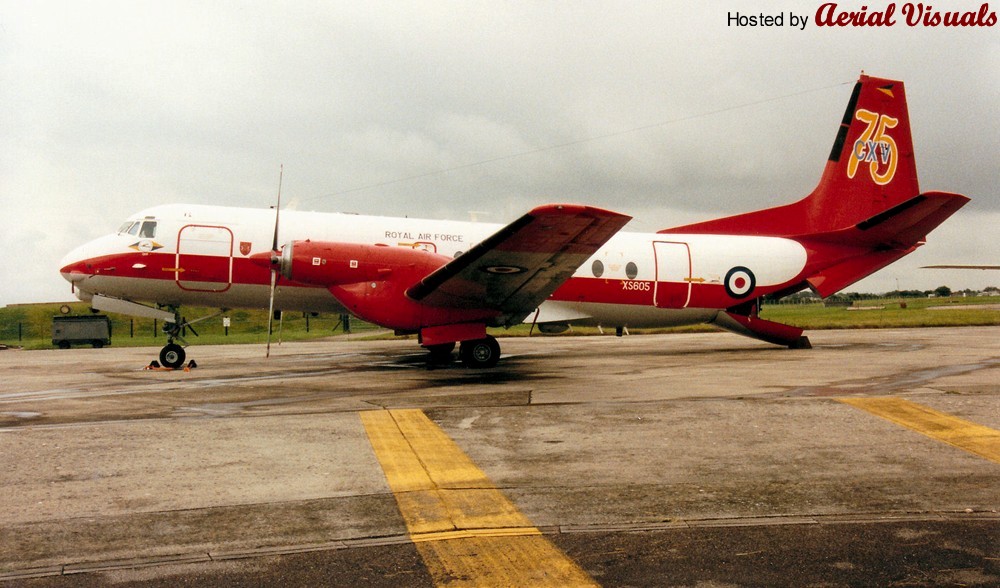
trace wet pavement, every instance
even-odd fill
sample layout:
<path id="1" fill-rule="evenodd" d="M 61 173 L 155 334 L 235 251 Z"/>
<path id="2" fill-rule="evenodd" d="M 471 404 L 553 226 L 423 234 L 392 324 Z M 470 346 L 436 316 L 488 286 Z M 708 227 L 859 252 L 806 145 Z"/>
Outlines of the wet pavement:
<path id="1" fill-rule="evenodd" d="M 192 346 L 187 352 L 200 366 L 192 371 L 143 371 L 157 350 L 124 348 L 0 352 L 0 482 L 6 490 L 0 511 L 0 581 L 18 585 L 428 585 L 456 583 L 503 585 L 503 564 L 492 557 L 538 535 L 596 585 L 1000 585 L 1000 464 L 1000 401 L 1000 327 L 810 332 L 813 350 L 788 350 L 725 334 L 500 339 L 505 356 L 493 371 L 427 366 L 414 341 L 344 341 L 283 344 L 265 361 L 263 346 Z M 431 491 L 452 509 L 441 521 L 405 506 L 421 489 L 392 487 L 392 457 L 378 451 L 361 412 L 427 417 L 425 428 L 400 434 L 426 472 Z M 428 558 L 426 545 L 462 545 L 485 533 L 510 536 L 476 546 L 471 569 Z M 923 411 L 938 420 L 892 420 L 869 411 L 864 403 L 886 397 Z M 468 457 L 464 481 L 446 482 L 448 465 L 432 463 L 443 443 Z M 514 523 L 463 523 L 480 508 L 514 509 Z M 459 535 L 420 534 L 416 519 L 456 531 Z M 421 451 L 413 439 L 427 433 L 441 438 Z M 501 507 L 483 498 L 485 488 L 507 500 Z M 970 451 L 969 438 L 986 449 Z"/>

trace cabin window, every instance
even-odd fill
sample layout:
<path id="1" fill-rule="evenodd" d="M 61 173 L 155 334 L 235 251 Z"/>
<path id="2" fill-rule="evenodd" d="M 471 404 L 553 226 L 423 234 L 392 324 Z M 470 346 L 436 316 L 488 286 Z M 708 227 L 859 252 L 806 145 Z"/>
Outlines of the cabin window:
<path id="1" fill-rule="evenodd" d="M 119 234 L 126 234 L 133 225 L 135 221 L 125 221 L 119 228 L 117 232 Z"/>
<path id="2" fill-rule="evenodd" d="M 141 224 L 140 222 L 134 222 L 128 230 L 127 233 L 133 236 L 137 236 L 140 228 Z"/>
<path id="3" fill-rule="evenodd" d="M 139 237 L 144 238 L 154 238 L 156 231 L 156 221 L 145 220 L 142 224 L 141 228 L 139 232 Z"/>
<path id="4" fill-rule="evenodd" d="M 626 274 L 629 279 L 635 279 L 638 273 L 637 265 L 633 262 L 629 262 L 626 266 Z"/>
<path id="5" fill-rule="evenodd" d="M 599 278 L 603 275 L 604 271 L 604 263 L 600 260 L 595 260 L 592 265 L 592 272 L 595 278 Z"/>

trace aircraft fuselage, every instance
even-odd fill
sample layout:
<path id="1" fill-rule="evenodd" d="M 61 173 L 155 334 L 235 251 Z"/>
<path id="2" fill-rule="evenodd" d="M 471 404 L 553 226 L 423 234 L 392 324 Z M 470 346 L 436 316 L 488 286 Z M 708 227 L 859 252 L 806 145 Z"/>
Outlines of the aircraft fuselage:
<path id="1" fill-rule="evenodd" d="M 791 239 L 772 237 L 638 233 L 621 232 L 613 237 L 525 321 L 543 323 L 599 324 L 606 326 L 650 327 L 705 322 L 720 310 L 780 289 L 800 280 L 808 260 L 806 247 Z M 77 295 L 84 300 L 95 294 L 169 306 L 194 305 L 228 308 L 264 308 L 268 306 L 270 271 L 252 262 L 249 256 L 270 251 L 274 225 L 274 210 L 176 204 L 154 207 L 131 216 L 119 232 L 103 236 L 70 252 L 63 261 L 62 275 L 73 284 Z M 357 243 L 426 250 L 453 259 L 498 230 L 501 224 L 290 211 L 281 211 L 280 242 L 303 240 Z M 327 288 L 280 279 L 275 292 L 275 308 L 288 311 L 344 312 L 344 307 Z"/>

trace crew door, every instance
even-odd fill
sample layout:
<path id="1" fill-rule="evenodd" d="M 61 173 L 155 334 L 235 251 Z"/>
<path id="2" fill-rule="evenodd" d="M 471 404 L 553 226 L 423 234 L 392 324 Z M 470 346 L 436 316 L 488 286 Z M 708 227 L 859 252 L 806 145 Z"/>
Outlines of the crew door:
<path id="1" fill-rule="evenodd" d="M 214 292 L 221 292 L 229 289 L 232 281 L 233 232 L 225 226 L 197 225 L 185 225 L 178 233 L 176 268 L 176 280 L 179 287 L 186 290 Z"/>
<path id="2" fill-rule="evenodd" d="M 653 245 L 656 268 L 656 278 L 654 290 L 654 300 L 655 306 L 663 308 L 685 308 L 690 301 L 691 285 L 691 263 L 689 247 L 687 243 L 677 242 L 654 241 Z"/>

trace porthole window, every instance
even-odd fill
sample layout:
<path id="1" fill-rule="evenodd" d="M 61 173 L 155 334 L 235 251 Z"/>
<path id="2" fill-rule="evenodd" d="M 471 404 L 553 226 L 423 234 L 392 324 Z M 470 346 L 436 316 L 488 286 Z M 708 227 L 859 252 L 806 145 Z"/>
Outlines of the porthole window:
<path id="1" fill-rule="evenodd" d="M 633 262 L 629 262 L 626 266 L 626 274 L 629 279 L 635 279 L 638 273 L 637 265 Z"/>
<path id="2" fill-rule="evenodd" d="M 592 272 L 595 278 L 599 278 L 603 275 L 604 269 L 603 263 L 599 260 L 595 260 L 592 265 Z"/>

